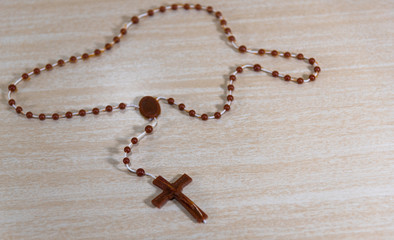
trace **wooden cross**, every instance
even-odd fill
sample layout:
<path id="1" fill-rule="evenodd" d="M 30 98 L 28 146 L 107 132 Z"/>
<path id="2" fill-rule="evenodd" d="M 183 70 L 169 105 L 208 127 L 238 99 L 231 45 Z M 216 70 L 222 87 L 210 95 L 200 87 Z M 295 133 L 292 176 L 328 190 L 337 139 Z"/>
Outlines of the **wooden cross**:
<path id="1" fill-rule="evenodd" d="M 168 200 L 176 199 L 199 223 L 205 223 L 205 221 L 208 217 L 195 203 L 182 193 L 183 187 L 189 184 L 193 180 L 186 174 L 184 174 L 172 184 L 162 177 L 160 176 L 153 180 L 153 184 L 162 189 L 164 191 L 152 200 L 152 204 L 160 209 Z"/>

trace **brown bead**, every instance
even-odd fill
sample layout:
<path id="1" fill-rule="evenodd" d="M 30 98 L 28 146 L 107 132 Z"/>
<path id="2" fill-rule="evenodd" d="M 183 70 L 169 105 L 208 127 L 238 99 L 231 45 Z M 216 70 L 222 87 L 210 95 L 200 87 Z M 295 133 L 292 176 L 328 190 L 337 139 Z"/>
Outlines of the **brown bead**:
<path id="1" fill-rule="evenodd" d="M 230 105 L 229 104 L 225 104 L 224 107 L 225 110 L 228 111 L 231 109 Z"/>
<path id="2" fill-rule="evenodd" d="M 94 108 L 93 107 L 92 112 L 94 115 L 98 115 L 100 111 L 98 108 Z"/>
<path id="3" fill-rule="evenodd" d="M 88 53 L 84 53 L 82 56 L 83 61 L 84 60 L 88 60 L 89 58 L 89 54 Z"/>
<path id="4" fill-rule="evenodd" d="M 314 81 L 316 79 L 315 75 L 311 74 L 309 77 L 310 81 Z"/>
<path id="5" fill-rule="evenodd" d="M 190 4 L 187 4 L 187 3 L 183 5 L 183 7 L 185 10 L 189 10 L 190 8 Z"/>
<path id="6" fill-rule="evenodd" d="M 302 84 L 304 81 L 304 79 L 302 78 L 298 78 L 297 81 L 298 84 Z"/>
<path id="7" fill-rule="evenodd" d="M 236 68 L 236 70 L 238 73 L 242 73 L 243 72 L 243 68 L 240 66 Z"/>
<path id="8" fill-rule="evenodd" d="M 285 75 L 284 80 L 286 81 L 290 81 L 291 80 L 291 76 L 289 75 Z"/>
<path id="9" fill-rule="evenodd" d="M 136 175 L 139 177 L 141 177 L 145 175 L 145 173 L 144 169 L 140 168 L 136 170 Z"/>
<path id="10" fill-rule="evenodd" d="M 229 80 L 234 81 L 236 81 L 236 76 L 234 75 L 230 75 Z"/>
<path id="11" fill-rule="evenodd" d="M 144 96 L 139 102 L 139 108 L 140 114 L 146 118 L 154 118 L 159 116 L 161 112 L 160 104 L 159 103 L 156 99 L 156 98 L 149 96 Z"/>
<path id="12" fill-rule="evenodd" d="M 80 114 L 78 115 L 82 117 L 86 115 L 86 111 L 84 109 L 80 109 L 82 110 L 79 110 L 78 114 Z"/>
<path id="13" fill-rule="evenodd" d="M 219 112 L 215 112 L 214 115 L 215 119 L 220 119 L 221 117 L 221 113 Z"/>
<path id="14" fill-rule="evenodd" d="M 201 10 L 202 8 L 203 7 L 199 4 L 197 4 L 193 7 L 197 10 Z"/>
<path id="15" fill-rule="evenodd" d="M 138 138 L 134 137 L 131 139 L 131 143 L 133 144 L 137 144 L 138 142 Z"/>
<path id="16" fill-rule="evenodd" d="M 227 27 L 227 28 L 224 29 L 225 34 L 230 34 L 231 33 L 231 29 Z"/>
<path id="17" fill-rule="evenodd" d="M 57 63 L 59 67 L 60 66 L 64 66 L 65 64 L 65 63 L 63 59 L 59 59 Z"/>
<path id="18" fill-rule="evenodd" d="M 46 70 L 48 71 L 53 69 L 53 66 L 51 64 L 47 64 L 45 67 Z"/>
<path id="19" fill-rule="evenodd" d="M 316 66 L 314 69 L 315 72 L 320 72 L 321 70 L 319 66 Z"/>
<path id="20" fill-rule="evenodd" d="M 313 58 L 311 58 L 307 61 L 312 65 L 317 61 Z"/>
<path id="21" fill-rule="evenodd" d="M 94 55 L 96 56 L 100 56 L 101 54 L 101 50 L 97 49 L 94 51 Z"/>
<path id="22" fill-rule="evenodd" d="M 71 112 L 66 112 L 65 116 L 67 117 L 65 118 L 69 118 L 69 119 L 73 117 L 73 113 Z"/>
<path id="23" fill-rule="evenodd" d="M 148 16 L 153 16 L 154 15 L 154 11 L 151 9 L 147 11 Z"/>
<path id="24" fill-rule="evenodd" d="M 112 44 L 108 43 L 106 45 L 105 43 L 105 48 L 106 50 L 110 50 L 112 48 Z"/>
<path id="25" fill-rule="evenodd" d="M 261 65 L 257 64 L 256 63 L 253 67 L 254 71 L 259 72 L 257 71 L 261 71 L 261 67 L 262 69 Z"/>
<path id="26" fill-rule="evenodd" d="M 69 60 L 71 63 L 76 63 L 77 62 L 77 58 L 75 56 L 71 56 Z"/>
<path id="27" fill-rule="evenodd" d="M 11 106 L 15 105 L 16 101 L 14 99 L 10 99 L 8 102 L 9 105 Z"/>
<path id="28" fill-rule="evenodd" d="M 135 24 L 139 23 L 139 18 L 137 16 L 133 16 L 131 19 L 132 23 Z"/>
<path id="29" fill-rule="evenodd" d="M 46 119 L 46 115 L 42 113 L 40 114 L 39 115 L 39 119 L 42 121 Z"/>
<path id="30" fill-rule="evenodd" d="M 116 35 L 113 39 L 113 42 L 116 44 L 120 42 L 120 38 L 117 36 Z M 108 50 L 111 48 L 107 49 Z M 111 46 L 112 48 L 112 45 Z"/>
<path id="31" fill-rule="evenodd" d="M 297 54 L 296 58 L 300 60 L 303 60 L 304 59 L 304 55 L 302 53 L 298 53 L 300 54 Z"/>
<path id="32" fill-rule="evenodd" d="M 227 89 L 230 91 L 234 91 L 235 87 L 234 89 L 234 85 L 231 84 L 227 86 Z"/>
<path id="33" fill-rule="evenodd" d="M 55 113 L 53 114 L 52 115 L 52 119 L 54 120 L 58 120 L 60 116 L 58 115 L 60 114 Z"/>
<path id="34" fill-rule="evenodd" d="M 119 109 L 123 110 L 124 109 L 125 109 L 127 105 L 124 103 L 120 103 L 119 105 Z"/>
<path id="35" fill-rule="evenodd" d="M 159 11 L 163 13 L 164 12 L 166 11 L 166 7 L 164 6 L 160 6 Z"/>
<path id="36" fill-rule="evenodd" d="M 285 52 L 284 55 L 285 58 L 290 58 L 291 57 L 291 53 L 289 52 Z"/>
<path id="37" fill-rule="evenodd" d="M 130 163 L 130 159 L 126 157 L 123 159 L 123 163 L 127 165 L 128 164 Z"/>
<path id="38" fill-rule="evenodd" d="M 126 153 L 130 153 L 131 152 L 131 148 L 128 146 L 127 145 L 124 149 L 125 154 Z"/>
<path id="39" fill-rule="evenodd" d="M 145 128 L 145 132 L 148 133 L 152 133 L 153 129 L 154 128 L 150 125 L 147 125 Z"/>
<path id="40" fill-rule="evenodd" d="M 272 74 L 273 77 L 278 77 L 279 76 L 279 72 L 277 71 L 273 71 Z"/>
<path id="41" fill-rule="evenodd" d="M 120 31 L 120 32 L 122 35 L 126 35 L 127 33 L 127 29 L 126 28 L 122 28 Z"/>
<path id="42" fill-rule="evenodd" d="M 35 75 L 36 73 L 36 75 L 40 74 L 41 70 L 39 68 L 35 68 L 33 71 Z"/>
<path id="43" fill-rule="evenodd" d="M 231 95 L 228 95 L 227 98 L 228 101 L 233 101 L 234 99 L 235 98 Z"/>
<path id="44" fill-rule="evenodd" d="M 220 21 L 220 23 L 222 26 L 227 24 L 227 21 L 223 19 Z"/>
<path id="45" fill-rule="evenodd" d="M 16 85 L 12 84 L 11 83 L 8 87 L 8 90 L 12 92 L 16 91 L 17 89 Z"/>
<path id="46" fill-rule="evenodd" d="M 107 105 L 109 106 L 106 106 L 105 111 L 108 112 L 112 112 L 113 108 L 111 105 Z"/>
<path id="47" fill-rule="evenodd" d="M 202 114 L 201 117 L 201 119 L 205 121 L 208 120 L 208 115 L 206 114 Z"/>
<path id="48" fill-rule="evenodd" d="M 196 114 L 195 110 L 190 110 L 188 114 L 190 115 L 188 116 L 194 117 Z"/>
<path id="49" fill-rule="evenodd" d="M 182 103 L 178 105 L 179 110 L 183 111 L 185 108 L 185 104 Z"/>
<path id="50" fill-rule="evenodd" d="M 259 49 L 258 52 L 259 55 L 263 55 L 267 52 L 263 49 Z"/>
<path id="51" fill-rule="evenodd" d="M 210 6 L 209 5 L 206 9 L 208 13 L 212 13 L 213 12 L 213 8 Z"/>
<path id="52" fill-rule="evenodd" d="M 246 46 L 242 45 L 238 48 L 238 49 L 240 53 L 245 53 L 247 50 Z"/>
<path id="53" fill-rule="evenodd" d="M 278 54 L 279 54 L 277 50 L 272 50 L 271 53 L 272 56 L 278 56 Z"/>
<path id="54" fill-rule="evenodd" d="M 235 42 L 235 40 L 236 40 L 234 36 L 229 36 L 228 39 L 230 42 Z"/>
<path id="55" fill-rule="evenodd" d="M 176 101 L 172 98 L 168 98 L 167 100 L 168 104 L 173 105 L 175 102 Z"/>
<path id="56" fill-rule="evenodd" d="M 31 118 L 33 118 L 33 113 L 31 112 L 27 112 L 26 115 L 26 117 L 30 119 Z"/>
<path id="57" fill-rule="evenodd" d="M 219 11 L 215 13 L 215 16 L 218 18 L 220 18 L 222 15 L 223 14 Z"/>
<path id="58" fill-rule="evenodd" d="M 23 110 L 23 108 L 19 106 L 18 105 L 15 109 L 15 110 L 17 113 L 21 113 Z"/>
<path id="59" fill-rule="evenodd" d="M 172 10 L 177 10 L 178 9 L 178 5 L 176 4 L 172 4 L 171 7 Z"/>
<path id="60" fill-rule="evenodd" d="M 22 79 L 26 80 L 29 79 L 29 75 L 27 73 L 23 73 L 25 74 L 22 74 L 21 78 L 22 76 Z"/>

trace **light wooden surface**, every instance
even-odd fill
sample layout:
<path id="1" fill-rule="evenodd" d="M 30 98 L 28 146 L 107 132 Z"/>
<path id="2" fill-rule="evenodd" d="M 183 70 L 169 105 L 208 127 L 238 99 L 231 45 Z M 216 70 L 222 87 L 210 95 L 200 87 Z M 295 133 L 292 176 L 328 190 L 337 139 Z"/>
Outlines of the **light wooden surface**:
<path id="1" fill-rule="evenodd" d="M 0 4 L 1 91 L 0 160 L 0 239 L 394 239 L 394 98 L 393 77 L 394 1 L 333 1 L 313 0 L 295 1 L 253 0 L 205 1 L 222 12 L 240 43 L 252 47 L 302 52 L 317 59 L 322 67 L 322 74 L 316 82 L 300 85 L 288 83 L 249 71 L 236 81 L 235 102 L 230 113 L 220 120 L 204 122 L 189 118 L 164 104 L 157 131 L 142 141 L 133 154 L 132 159 L 134 165 L 171 180 L 183 173 L 189 174 L 194 181 L 183 191 L 209 215 L 208 224 L 195 224 L 177 203 L 169 202 L 160 210 L 153 208 L 149 201 L 160 192 L 148 178 L 138 178 L 125 172 L 121 162 L 123 146 L 140 131 L 147 122 L 134 110 L 59 121 L 28 120 L 11 111 L 6 102 L 6 87 L 24 72 L 53 61 L 102 47 L 130 17 L 164 3 L 159 1 L 103 0 L 12 1 L 2 0 Z M 26 109 L 36 112 L 68 111 L 125 102 L 134 103 L 143 95 L 170 96 L 197 110 L 213 112 L 223 104 L 225 81 L 233 67 L 241 64 L 256 63 L 296 75 L 308 74 L 308 66 L 300 62 L 239 54 L 228 46 L 214 18 L 203 12 L 180 10 L 143 21 L 129 32 L 125 40 L 103 57 L 48 73 L 22 84 L 15 99 Z"/>

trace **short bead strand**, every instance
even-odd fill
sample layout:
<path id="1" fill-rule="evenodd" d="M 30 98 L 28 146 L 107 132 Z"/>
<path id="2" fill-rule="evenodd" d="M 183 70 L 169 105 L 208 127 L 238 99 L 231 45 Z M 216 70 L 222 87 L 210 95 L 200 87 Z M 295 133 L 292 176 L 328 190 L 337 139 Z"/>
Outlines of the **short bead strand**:
<path id="1" fill-rule="evenodd" d="M 138 170 L 143 170 L 144 174 L 153 178 L 157 178 L 152 174 L 147 172 L 141 168 L 137 169 L 133 169 L 131 166 L 131 161 L 129 157 L 129 155 L 131 155 L 133 147 L 139 143 L 147 134 L 149 134 L 153 133 L 158 124 L 158 120 L 156 118 L 149 120 L 154 122 L 153 123 L 152 125 L 147 125 L 145 128 L 145 131 L 140 134 L 136 137 L 131 138 L 137 139 L 137 142 L 135 143 L 130 142 L 125 148 L 125 149 L 128 148 L 129 149 L 128 151 L 124 151 L 124 155 L 123 162 L 128 170 L 131 172 L 136 173 L 139 177 L 138 172 Z M 146 128 L 149 126 L 152 128 L 152 131 L 147 133 Z"/>

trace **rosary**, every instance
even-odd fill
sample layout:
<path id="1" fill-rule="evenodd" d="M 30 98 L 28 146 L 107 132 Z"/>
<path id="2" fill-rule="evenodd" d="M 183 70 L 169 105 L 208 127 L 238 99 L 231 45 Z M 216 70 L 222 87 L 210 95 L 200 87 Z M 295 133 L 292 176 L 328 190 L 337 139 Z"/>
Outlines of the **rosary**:
<path id="1" fill-rule="evenodd" d="M 139 110 L 140 114 L 152 123 L 146 126 L 143 132 L 137 136 L 131 138 L 130 142 L 124 149 L 124 154 L 123 163 L 128 170 L 139 177 L 147 176 L 153 178 L 153 184 L 163 191 L 151 201 L 155 207 L 160 208 L 169 200 L 176 200 L 195 218 L 198 223 L 205 223 L 208 216 L 190 199 L 182 193 L 182 189 L 192 181 L 192 178 L 185 174 L 178 178 L 175 182 L 171 183 L 161 176 L 156 176 L 147 172 L 142 168 L 137 169 L 132 167 L 129 157 L 132 149 L 148 134 L 152 134 L 158 123 L 158 118 L 161 112 L 160 100 L 179 109 L 182 113 L 191 117 L 206 121 L 210 119 L 219 119 L 230 110 L 234 99 L 233 93 L 235 88 L 233 84 L 237 80 L 237 76 L 242 73 L 246 69 L 251 69 L 257 72 L 265 72 L 273 77 L 301 84 L 315 80 L 318 76 L 321 69 L 314 58 L 307 58 L 301 53 L 296 54 L 288 52 L 281 52 L 276 50 L 254 49 L 250 49 L 243 45 L 238 45 L 234 36 L 226 21 L 223 17 L 221 12 L 215 10 L 210 6 L 205 7 L 198 4 L 174 4 L 149 10 L 138 16 L 133 16 L 129 22 L 125 24 L 118 35 L 114 37 L 112 42 L 106 43 L 103 48 L 97 49 L 91 53 L 85 53 L 80 56 L 73 56 L 65 60 L 61 59 L 52 64 L 48 64 L 42 68 L 35 68 L 31 72 L 22 74 L 21 77 L 12 84 L 8 86 L 8 104 L 15 109 L 16 113 L 24 116 L 29 119 L 34 118 L 43 121 L 47 119 L 57 120 L 61 118 L 71 119 L 75 116 L 83 117 L 87 114 L 91 114 L 98 115 L 102 112 L 111 112 L 115 110 L 120 111 L 129 108 Z M 146 96 L 140 99 L 138 105 L 121 103 L 117 106 L 113 106 L 109 105 L 103 108 L 94 108 L 90 110 L 69 111 L 64 113 L 57 113 L 49 114 L 41 113 L 37 115 L 29 111 L 25 112 L 21 106 L 17 105 L 15 100 L 10 96 L 17 91 L 17 85 L 22 81 L 28 81 L 34 75 L 38 75 L 42 72 L 49 71 L 65 66 L 67 64 L 74 64 L 81 60 L 86 61 L 92 58 L 98 57 L 110 50 L 116 44 L 118 44 L 132 26 L 138 24 L 141 19 L 152 17 L 156 14 L 164 13 L 167 11 L 176 11 L 179 7 L 187 11 L 193 9 L 197 11 L 206 11 L 207 13 L 216 17 L 219 23 L 232 46 L 238 50 L 241 54 L 248 53 L 259 55 L 270 55 L 274 57 L 295 58 L 308 63 L 313 67 L 313 72 L 307 79 L 301 78 L 294 78 L 289 75 L 285 75 L 276 71 L 272 71 L 265 69 L 259 64 L 245 65 L 238 66 L 228 77 L 228 83 L 226 91 L 227 101 L 222 110 L 214 113 L 213 115 L 204 113 L 201 114 L 192 109 L 186 109 L 185 104 L 176 102 L 173 98 Z"/>

